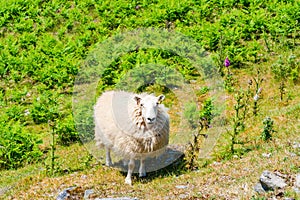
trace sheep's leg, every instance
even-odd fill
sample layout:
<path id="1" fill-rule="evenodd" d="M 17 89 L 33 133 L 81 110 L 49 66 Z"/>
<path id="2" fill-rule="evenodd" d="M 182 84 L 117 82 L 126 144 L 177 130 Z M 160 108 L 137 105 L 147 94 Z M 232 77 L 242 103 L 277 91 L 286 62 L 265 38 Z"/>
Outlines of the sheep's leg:
<path id="1" fill-rule="evenodd" d="M 141 159 L 140 160 L 140 164 L 139 173 L 139 177 L 145 177 L 146 176 L 145 163 L 145 159 L 143 158 Z"/>
<path id="2" fill-rule="evenodd" d="M 125 168 L 128 164 L 129 162 L 130 161 L 124 158 L 123 161 L 123 165 Z"/>
<path id="3" fill-rule="evenodd" d="M 132 185 L 131 175 L 132 175 L 135 165 L 134 159 L 131 158 L 128 164 L 128 171 L 127 176 L 125 180 L 125 183 L 131 185 Z"/>
<path id="4" fill-rule="evenodd" d="M 106 166 L 112 166 L 112 162 L 110 154 L 110 148 L 107 147 L 105 148 L 106 152 Z"/>

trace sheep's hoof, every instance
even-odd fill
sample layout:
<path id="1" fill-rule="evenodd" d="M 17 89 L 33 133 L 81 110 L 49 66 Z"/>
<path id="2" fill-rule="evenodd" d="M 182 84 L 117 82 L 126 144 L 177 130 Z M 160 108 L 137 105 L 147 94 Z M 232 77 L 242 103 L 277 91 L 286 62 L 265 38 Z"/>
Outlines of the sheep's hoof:
<path id="1" fill-rule="evenodd" d="M 127 177 L 126 176 L 125 183 L 131 186 L 132 185 L 132 181 L 131 178 Z"/>
<path id="2" fill-rule="evenodd" d="M 112 162 L 110 161 L 106 161 L 106 166 L 110 167 L 111 165 L 112 167 Z"/>
<path id="3" fill-rule="evenodd" d="M 145 177 L 146 176 L 146 172 L 140 172 L 139 175 L 139 177 Z"/>

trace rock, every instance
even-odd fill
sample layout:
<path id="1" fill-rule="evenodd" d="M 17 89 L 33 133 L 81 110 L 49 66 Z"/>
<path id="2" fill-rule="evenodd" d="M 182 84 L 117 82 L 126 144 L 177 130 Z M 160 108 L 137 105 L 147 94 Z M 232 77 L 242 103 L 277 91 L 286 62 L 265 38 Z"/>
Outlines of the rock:
<path id="1" fill-rule="evenodd" d="M 300 190 L 300 174 L 298 174 L 296 175 L 295 186 L 298 187 Z"/>
<path id="2" fill-rule="evenodd" d="M 90 189 L 89 190 L 85 190 L 84 197 L 84 199 L 89 199 L 89 196 L 94 193 L 94 190 Z"/>
<path id="3" fill-rule="evenodd" d="M 287 175 L 283 174 L 278 171 L 275 171 L 274 173 L 275 175 L 284 179 L 287 179 L 289 177 Z"/>
<path id="4" fill-rule="evenodd" d="M 216 161 L 215 161 L 211 164 L 215 166 L 221 165 L 221 163 Z"/>
<path id="5" fill-rule="evenodd" d="M 260 182 L 262 186 L 265 191 L 279 189 L 281 189 L 288 185 L 283 181 L 285 180 L 271 172 L 266 170 L 267 171 L 264 171 L 260 177 Z"/>
<path id="6" fill-rule="evenodd" d="M 300 194 L 300 189 L 296 187 L 294 187 L 293 190 L 298 194 Z"/>
<path id="7" fill-rule="evenodd" d="M 290 152 L 287 154 L 291 157 L 297 157 L 297 154 L 295 153 Z"/>
<path id="8" fill-rule="evenodd" d="M 296 142 L 294 142 L 292 146 L 294 149 L 300 148 L 300 143 Z"/>
<path id="9" fill-rule="evenodd" d="M 263 153 L 262 156 L 266 158 L 270 158 L 272 155 L 272 153 Z"/>
<path id="10" fill-rule="evenodd" d="M 258 193 L 258 194 L 262 194 L 266 192 L 262 186 L 262 184 L 261 183 L 257 183 L 254 187 L 254 191 Z"/>
<path id="11" fill-rule="evenodd" d="M 181 199 L 187 199 L 189 195 L 187 194 L 180 194 L 179 197 Z"/>
<path id="12" fill-rule="evenodd" d="M 81 179 L 87 179 L 88 178 L 87 175 L 83 175 L 82 174 Z"/>
<path id="13" fill-rule="evenodd" d="M 178 189 L 185 189 L 189 187 L 186 185 L 176 185 L 178 186 L 174 186 Z"/>
<path id="14" fill-rule="evenodd" d="M 70 187 L 66 189 L 59 193 L 59 194 L 56 199 L 57 200 L 66 200 L 69 196 L 70 198 L 70 191 L 74 190 L 75 189 L 77 188 L 75 187 Z"/>
<path id="15" fill-rule="evenodd" d="M 61 192 L 59 194 L 56 199 L 56 200 L 60 200 L 75 199 L 82 199 L 82 198 L 84 195 L 84 189 L 83 191 L 82 187 L 78 187 L 74 186 L 75 187 L 70 187 L 66 189 L 65 189 Z"/>

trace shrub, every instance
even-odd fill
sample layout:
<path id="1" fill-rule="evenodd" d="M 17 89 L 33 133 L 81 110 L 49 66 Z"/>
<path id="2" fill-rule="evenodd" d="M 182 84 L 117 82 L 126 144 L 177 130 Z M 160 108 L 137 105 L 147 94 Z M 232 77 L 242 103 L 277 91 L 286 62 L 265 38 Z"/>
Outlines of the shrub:
<path id="1" fill-rule="evenodd" d="M 194 103 L 190 103 L 186 105 L 184 112 L 184 117 L 188 120 L 189 124 L 192 129 L 196 129 L 197 126 L 199 126 L 199 120 L 200 122 L 199 114 L 197 110 L 197 105 Z"/>
<path id="2" fill-rule="evenodd" d="M 273 127 L 274 122 L 270 117 L 266 117 L 263 122 L 264 126 L 264 128 L 261 134 L 261 138 L 265 141 L 267 141 L 271 139 L 272 137 L 272 133 L 276 132 L 275 131 Z"/>
<path id="3" fill-rule="evenodd" d="M 47 120 L 53 120 L 58 118 L 59 116 L 58 104 L 57 95 L 54 91 L 53 94 L 47 91 L 44 91 L 40 96 L 35 99 L 33 103 L 33 107 L 31 111 L 31 116 L 33 120 L 36 124 L 45 123 L 49 121 Z"/>
<path id="4" fill-rule="evenodd" d="M 1 121 L 0 124 L 0 169 L 5 169 L 16 168 L 35 161 L 39 159 L 42 154 L 41 150 L 37 147 L 42 141 L 34 134 L 28 132 L 19 122 L 9 121 L 10 122 Z"/>
<path id="5" fill-rule="evenodd" d="M 62 120 L 57 122 L 56 129 L 56 133 L 58 136 L 57 142 L 60 144 L 65 145 L 69 145 L 74 142 L 79 141 L 79 136 L 75 128 L 75 124 L 72 115 L 70 115 L 68 116 Z"/>

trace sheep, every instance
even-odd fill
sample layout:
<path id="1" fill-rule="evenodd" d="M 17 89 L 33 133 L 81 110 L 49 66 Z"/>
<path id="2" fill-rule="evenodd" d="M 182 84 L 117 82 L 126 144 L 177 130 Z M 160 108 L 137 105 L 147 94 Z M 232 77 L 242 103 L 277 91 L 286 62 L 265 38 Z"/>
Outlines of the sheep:
<path id="1" fill-rule="evenodd" d="M 165 150 L 169 142 L 169 116 L 167 112 L 169 110 L 161 103 L 166 96 L 162 95 L 156 96 L 144 93 L 140 94 L 136 94 L 123 91 L 109 91 L 102 94 L 98 99 L 94 107 L 95 133 L 95 137 L 96 145 L 101 148 L 105 147 L 106 155 L 105 165 L 112 166 L 112 162 L 110 152 L 112 150 L 126 160 L 129 160 L 128 165 L 128 171 L 125 179 L 125 183 L 131 185 L 132 183 L 131 176 L 135 166 L 134 160 L 140 160 L 139 174 L 140 178 L 146 176 L 145 163 L 145 159 L 148 157 L 156 157 L 162 154 Z"/>

